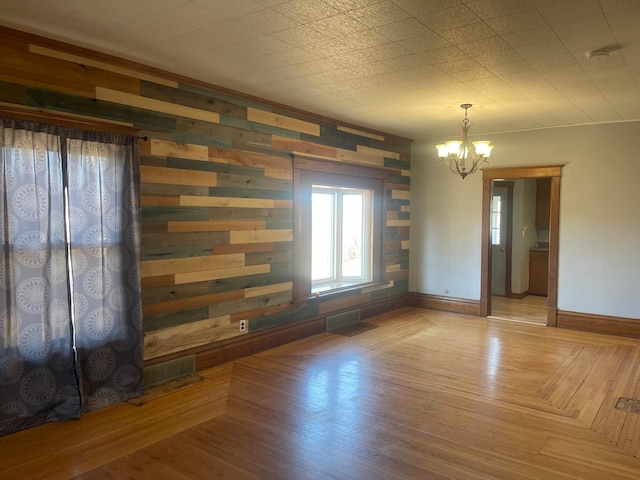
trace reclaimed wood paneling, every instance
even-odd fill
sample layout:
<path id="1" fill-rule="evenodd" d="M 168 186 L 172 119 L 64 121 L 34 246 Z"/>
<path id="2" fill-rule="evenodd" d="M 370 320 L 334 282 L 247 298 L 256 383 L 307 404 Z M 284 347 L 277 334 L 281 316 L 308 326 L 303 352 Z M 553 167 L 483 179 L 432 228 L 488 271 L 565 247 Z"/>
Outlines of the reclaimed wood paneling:
<path id="1" fill-rule="evenodd" d="M 320 126 L 309 122 L 259 109 L 255 108 L 247 108 L 247 119 L 252 122 L 262 123 L 268 125 L 285 128 L 285 129 L 317 136 L 320 136 Z"/>
<path id="2" fill-rule="evenodd" d="M 145 336 L 144 347 L 144 359 L 150 359 L 162 355 L 167 355 L 177 351 L 184 350 L 211 343 L 217 340 L 234 336 L 237 330 L 231 323 L 229 315 L 224 315 L 219 317 L 193 322 L 188 324 L 164 329 L 149 333 Z"/>
<path id="3" fill-rule="evenodd" d="M 109 89 L 101 87 L 96 87 L 95 92 L 95 97 L 99 100 L 111 102 L 147 110 L 155 111 L 183 117 L 192 118 L 214 123 L 219 123 L 219 114 L 215 112 L 211 112 L 150 98 L 143 97 L 116 90 Z"/>
<path id="4" fill-rule="evenodd" d="M 410 209 L 410 141 L 355 126 L 338 124 L 327 119 L 225 90 L 113 57 L 0 27 L 0 103 L 132 127 L 149 139 L 140 141 L 142 228 L 142 290 L 146 361 L 153 363 L 162 356 L 178 357 L 239 335 L 237 321 L 248 320 L 250 333 L 271 330 L 332 312 L 369 305 L 390 296 L 401 296 L 407 292 Z M 291 304 L 293 272 L 293 153 L 326 160 L 356 175 L 371 167 L 387 169 L 389 185 L 384 203 L 386 208 L 384 284 Z M 202 359 L 203 366 L 212 360 Z"/>
<path id="5" fill-rule="evenodd" d="M 50 89 L 81 96 L 95 98 L 95 89 L 97 85 L 121 89 L 125 91 L 134 93 L 138 91 L 138 81 L 132 78 L 100 69 L 92 68 L 86 68 L 79 64 L 37 54 L 30 51 L 30 45 L 19 41 L 9 39 L 0 43 L 0 79 L 12 82 L 20 82 L 21 84 Z"/>
<path id="6" fill-rule="evenodd" d="M 211 186 L 215 187 L 217 184 L 217 173 L 213 172 L 204 172 L 182 169 L 167 168 L 146 166 L 141 166 L 140 171 L 141 181 L 149 183 L 176 184 L 194 186 Z"/>
<path id="7" fill-rule="evenodd" d="M 145 261 L 141 263 L 141 278 L 152 276 L 163 275 L 170 273 L 180 273 L 233 267 L 245 265 L 245 254 L 241 253 L 233 254 L 214 255 L 202 257 L 171 259 Z"/>
<path id="8" fill-rule="evenodd" d="M 353 128 L 340 125 L 338 125 L 337 130 L 341 131 L 355 134 L 361 136 L 379 140 L 383 142 L 385 141 L 385 137 L 382 135 Z"/>
<path id="9" fill-rule="evenodd" d="M 29 51 L 33 53 L 71 62 L 86 67 L 92 67 L 119 74 L 125 77 L 135 78 L 151 82 L 158 84 L 176 88 L 178 86 L 177 82 L 158 76 L 150 75 L 135 69 L 128 68 L 89 58 L 37 45 L 29 44 Z"/>
<path id="10" fill-rule="evenodd" d="M 275 242 L 292 241 L 293 237 L 293 231 L 290 229 L 284 229 L 280 230 L 255 230 L 231 231 L 230 242 L 231 244 L 244 243 L 254 243 Z"/>
<path id="11" fill-rule="evenodd" d="M 177 157 L 182 158 L 207 161 L 209 150 L 207 146 L 186 144 L 166 141 L 152 138 L 150 141 L 150 155 L 164 157 Z"/>
<path id="12" fill-rule="evenodd" d="M 190 283 L 223 278 L 236 277 L 240 277 L 262 273 L 268 273 L 270 270 L 270 265 L 256 265 L 254 266 L 247 266 L 231 268 L 225 268 L 210 270 L 198 271 L 174 275 L 175 279 L 175 284 Z"/>

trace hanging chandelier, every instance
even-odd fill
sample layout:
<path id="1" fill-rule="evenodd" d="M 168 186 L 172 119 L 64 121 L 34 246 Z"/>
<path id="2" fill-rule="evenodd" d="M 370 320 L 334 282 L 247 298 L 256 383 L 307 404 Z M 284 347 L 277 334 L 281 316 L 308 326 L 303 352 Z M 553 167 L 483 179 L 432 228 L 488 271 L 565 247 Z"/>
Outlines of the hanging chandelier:
<path id="1" fill-rule="evenodd" d="M 477 141 L 471 142 L 473 147 L 469 144 L 468 133 L 471 124 L 467 117 L 467 111 L 473 104 L 463 104 L 459 106 L 465 110 L 465 115 L 461 124 L 462 130 L 462 140 L 450 141 L 434 146 L 437 148 L 440 161 L 447 164 L 452 172 L 459 175 L 464 179 L 467 175 L 472 174 L 477 170 L 479 166 L 487 161 L 493 148 L 490 141 Z"/>

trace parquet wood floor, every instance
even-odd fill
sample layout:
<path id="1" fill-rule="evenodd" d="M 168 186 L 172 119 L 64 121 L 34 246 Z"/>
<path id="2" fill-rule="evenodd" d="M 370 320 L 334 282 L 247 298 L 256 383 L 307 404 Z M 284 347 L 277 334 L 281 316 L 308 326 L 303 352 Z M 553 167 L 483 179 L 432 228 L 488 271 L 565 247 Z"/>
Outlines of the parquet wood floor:
<path id="1" fill-rule="evenodd" d="M 160 395 L 150 393 L 135 404 L 123 404 L 86 415 L 82 420 L 49 424 L 0 438 L 0 478 L 5 479 L 315 479 L 499 479 L 608 480 L 640 478 L 640 414 L 614 409 L 618 396 L 640 397 L 640 340 L 609 336 L 411 308 L 406 308 L 366 320 L 379 326 L 353 337 L 324 333 L 199 373 L 203 379 Z"/>
<path id="2" fill-rule="evenodd" d="M 521 299 L 510 298 L 499 296 L 492 296 L 491 307 L 491 316 L 499 319 L 546 325 L 547 321 L 547 297 L 529 295 Z"/>

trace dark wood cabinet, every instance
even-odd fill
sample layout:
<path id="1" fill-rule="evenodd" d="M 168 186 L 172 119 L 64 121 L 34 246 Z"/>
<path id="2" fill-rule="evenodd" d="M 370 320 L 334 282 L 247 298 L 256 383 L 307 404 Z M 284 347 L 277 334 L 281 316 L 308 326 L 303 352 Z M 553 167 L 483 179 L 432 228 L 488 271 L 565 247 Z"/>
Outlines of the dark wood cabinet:
<path id="1" fill-rule="evenodd" d="M 548 251 L 531 250 L 529 257 L 529 293 L 531 294 L 547 296 L 548 291 Z"/>
<path id="2" fill-rule="evenodd" d="M 536 217 L 535 222 L 536 228 L 549 229 L 550 209 L 551 178 L 542 178 L 537 180 L 536 193 Z"/>

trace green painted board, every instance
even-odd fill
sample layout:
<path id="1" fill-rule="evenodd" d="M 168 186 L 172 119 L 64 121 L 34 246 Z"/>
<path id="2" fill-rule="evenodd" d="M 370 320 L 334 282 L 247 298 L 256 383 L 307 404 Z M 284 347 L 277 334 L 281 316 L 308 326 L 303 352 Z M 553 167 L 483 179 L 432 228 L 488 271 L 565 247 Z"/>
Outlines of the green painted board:
<path id="1" fill-rule="evenodd" d="M 288 192 L 292 192 L 292 181 L 261 176 L 262 177 L 252 176 L 243 176 L 220 173 L 217 177 L 217 184 L 218 188 L 256 189 L 265 190 L 274 190 Z"/>
<path id="2" fill-rule="evenodd" d="M 145 333 L 151 332 L 165 328 L 181 325 L 209 318 L 209 310 L 207 306 L 201 306 L 201 307 L 162 314 L 152 315 L 145 316 L 143 320 L 143 328 Z"/>
<path id="3" fill-rule="evenodd" d="M 178 104 L 231 116 L 242 118 L 246 118 L 246 108 L 202 93 L 163 85 L 143 80 L 140 83 L 140 95 L 146 97 Z"/>
<path id="4" fill-rule="evenodd" d="M 141 206 L 142 213 L 141 218 L 143 223 L 147 222 L 152 223 L 178 221 L 209 221 L 208 207 L 191 207 L 169 206 Z"/>
<path id="5" fill-rule="evenodd" d="M 292 191 L 281 191 L 267 190 L 243 188 L 231 188 L 209 187 L 210 196 L 241 198 L 275 199 L 286 200 L 292 200 Z"/>

